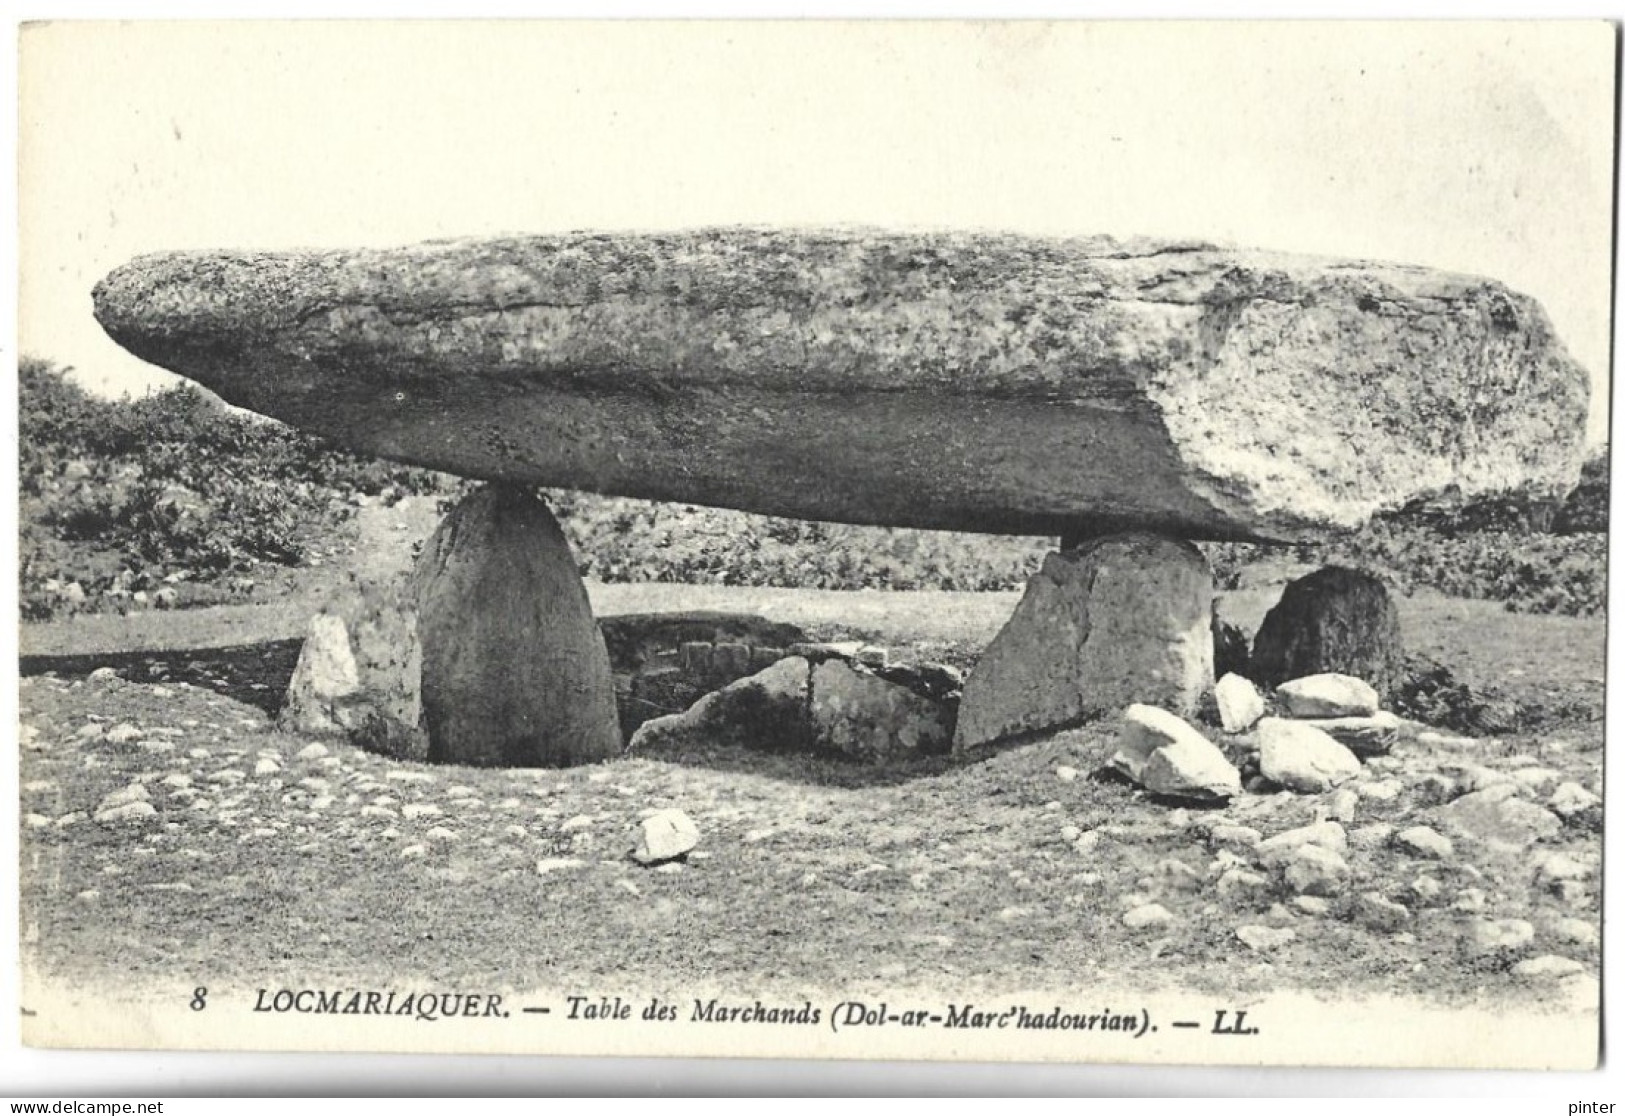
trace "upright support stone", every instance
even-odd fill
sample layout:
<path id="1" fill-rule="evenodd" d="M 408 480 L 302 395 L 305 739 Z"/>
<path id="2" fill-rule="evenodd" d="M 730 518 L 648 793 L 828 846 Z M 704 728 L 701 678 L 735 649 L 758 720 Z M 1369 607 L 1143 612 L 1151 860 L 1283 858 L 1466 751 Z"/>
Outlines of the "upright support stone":
<path id="1" fill-rule="evenodd" d="M 1049 555 L 1008 622 L 987 648 L 964 688 L 954 745 L 957 753 L 1013 736 L 1062 726 L 1121 710 L 1134 702 L 1156 705 L 1188 717 L 1213 683 L 1212 576 L 1206 560 L 1193 545 L 1146 533 L 1128 533 L 1092 540 L 1067 553 Z"/>
<path id="2" fill-rule="evenodd" d="M 498 484 L 478 489 L 449 513 L 426 545 L 411 578 L 422 648 L 422 701 L 429 734 L 429 761 L 484 766 L 566 766 L 600 761 L 622 750 L 608 656 L 568 545 L 555 519 L 541 502 L 523 488 Z"/>

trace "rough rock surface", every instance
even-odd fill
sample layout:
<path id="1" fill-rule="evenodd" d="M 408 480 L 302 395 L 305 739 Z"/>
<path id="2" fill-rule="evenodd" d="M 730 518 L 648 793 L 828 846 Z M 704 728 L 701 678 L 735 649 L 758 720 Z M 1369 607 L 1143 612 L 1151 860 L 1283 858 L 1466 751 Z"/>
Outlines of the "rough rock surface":
<path id="1" fill-rule="evenodd" d="M 806 658 L 792 656 L 702 697 L 686 712 L 646 720 L 632 737 L 627 751 L 642 754 L 672 756 L 718 744 L 764 751 L 820 752 L 863 762 L 878 762 L 948 751 L 952 733 L 952 706 L 923 697 L 906 687 L 860 670 L 840 659 L 830 658 L 813 667 Z"/>
<path id="2" fill-rule="evenodd" d="M 1213 691 L 1222 728 L 1229 734 L 1244 732 L 1253 726 L 1266 712 L 1265 702 L 1253 684 L 1243 676 L 1229 672 L 1218 679 Z"/>
<path id="3" fill-rule="evenodd" d="M 349 606 L 349 636 L 358 678 L 358 691 L 342 704 L 341 718 L 353 742 L 372 752 L 421 762 L 428 759 L 430 751 L 422 700 L 423 654 L 419 631 L 417 602 L 402 579 L 390 578 L 361 584 L 357 600 Z"/>
<path id="4" fill-rule="evenodd" d="M 1437 810 L 1438 816 L 1446 827 L 1482 840 L 1512 848 L 1525 848 L 1541 840 L 1554 837 L 1562 827 L 1557 814 L 1517 796 L 1516 786 L 1502 784 L 1465 794 Z"/>
<path id="5" fill-rule="evenodd" d="M 1165 710 L 1145 705 L 1132 705 L 1125 711 L 1111 766 L 1155 794 L 1210 801 L 1241 794 L 1240 774 L 1215 745 L 1187 723 Z"/>
<path id="6" fill-rule="evenodd" d="M 646 865 L 662 863 L 684 855 L 696 847 L 700 837 L 696 824 L 683 810 L 673 808 L 660 811 L 643 820 L 639 828 L 637 841 L 631 854 L 634 859 Z"/>
<path id="7" fill-rule="evenodd" d="M 1275 695 L 1289 715 L 1295 718 L 1324 718 L 1371 717 L 1378 711 L 1379 699 L 1375 689 L 1358 677 L 1335 673 L 1322 673 L 1294 679 L 1279 686 Z"/>
<path id="8" fill-rule="evenodd" d="M 956 752 L 985 745 L 1013 735 L 1063 726 L 1091 716 L 1112 713 L 1138 701 L 1189 716 L 1212 684 L 1211 573 L 1205 559 L 1193 546 L 1149 534 L 1135 533 L 1098 539 L 1074 551 L 1049 555 L 1006 624 L 985 651 L 964 687 L 955 739 Z"/>
<path id="9" fill-rule="evenodd" d="M 1266 615 L 1254 639 L 1247 673 L 1256 681 L 1273 688 L 1295 678 L 1324 673 L 1345 673 L 1369 682 L 1381 698 L 1394 699 L 1408 676 L 1398 611 L 1385 585 L 1371 573 L 1330 565 L 1286 585 L 1279 602 Z"/>
<path id="10" fill-rule="evenodd" d="M 522 489 L 495 484 L 475 491 L 448 514 L 426 545 L 412 576 L 422 648 L 422 696 L 431 761 L 484 766 L 565 766 L 598 761 L 621 753 L 621 742 L 608 657 L 571 552 L 554 518 L 540 501 Z"/>
<path id="11" fill-rule="evenodd" d="M 1590 384 L 1537 303 L 1493 281 L 1399 265 L 1222 249 L 1201 243 L 977 234 L 724 228 L 657 234 L 587 234 L 434 242 L 400 249 L 306 252 L 180 252 L 145 256 L 109 274 L 93 292 L 97 320 L 128 351 L 212 388 L 231 403 L 273 416 L 359 451 L 474 477 L 724 506 L 802 518 L 1036 535 L 1149 527 L 1182 538 L 1296 538 L 1355 527 L 1375 513 L 1455 485 L 1465 495 L 1523 487 L 1556 494 L 1577 482 Z"/>
<path id="12" fill-rule="evenodd" d="M 756 674 L 738 680 L 701 698 L 685 712 L 645 720 L 629 741 L 628 751 L 641 754 L 671 754 L 707 742 L 753 747 L 762 750 L 803 750 L 811 747 L 812 735 L 808 715 L 810 671 L 806 659 L 790 656 Z"/>
<path id="13" fill-rule="evenodd" d="M 1277 718 L 1264 718 L 1257 726 L 1256 734 L 1260 747 L 1260 770 L 1265 778 L 1281 786 L 1303 793 L 1321 793 L 1360 774 L 1362 766 L 1352 752 L 1324 733 L 1305 724 Z"/>
<path id="14" fill-rule="evenodd" d="M 1389 711 L 1379 710 L 1370 716 L 1299 719 L 1303 723 L 1318 729 L 1344 745 L 1361 758 L 1387 754 L 1398 739 L 1410 729 L 1405 721 Z"/>
<path id="15" fill-rule="evenodd" d="M 897 684 L 855 670 L 843 662 L 831 658 L 812 669 L 810 714 L 818 747 L 870 763 L 892 758 L 947 752 L 951 743 L 954 722 L 946 709 Z"/>
<path id="16" fill-rule="evenodd" d="M 341 735 L 346 731 L 340 708 L 342 702 L 356 693 L 359 687 L 359 674 L 351 648 L 347 626 L 341 617 L 327 612 L 313 617 L 287 690 L 279 720 L 285 730 L 304 735 Z"/>

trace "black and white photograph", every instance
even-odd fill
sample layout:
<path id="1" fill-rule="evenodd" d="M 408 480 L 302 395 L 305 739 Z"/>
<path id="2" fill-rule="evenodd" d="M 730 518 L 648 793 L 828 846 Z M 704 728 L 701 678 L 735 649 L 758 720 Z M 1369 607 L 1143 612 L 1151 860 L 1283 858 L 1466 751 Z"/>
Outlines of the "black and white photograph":
<path id="1" fill-rule="evenodd" d="M 1589 1071 L 1601 1058 L 1605 663 L 1618 28 L 1606 22 L 662 21 L 42 22 L 20 29 L 17 418 L 19 934 L 23 1041 L 39 1047 Z"/>

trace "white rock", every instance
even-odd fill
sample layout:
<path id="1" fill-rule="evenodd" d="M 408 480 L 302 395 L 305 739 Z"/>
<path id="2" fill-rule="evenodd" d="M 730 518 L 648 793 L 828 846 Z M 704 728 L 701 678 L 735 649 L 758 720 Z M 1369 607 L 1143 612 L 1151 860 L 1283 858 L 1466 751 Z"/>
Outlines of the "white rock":
<path id="1" fill-rule="evenodd" d="M 1282 863 L 1290 859 L 1294 851 L 1309 844 L 1340 854 L 1348 849 L 1348 836 L 1343 826 L 1335 821 L 1323 821 L 1281 832 L 1261 842 L 1258 846 L 1258 852 L 1269 862 Z"/>
<path id="2" fill-rule="evenodd" d="M 641 821 L 637 843 L 632 853 L 633 858 L 646 865 L 657 864 L 683 855 L 696 847 L 700 836 L 697 826 L 687 814 L 678 809 L 666 809 Z"/>
<path id="3" fill-rule="evenodd" d="M 107 743 L 116 744 L 124 744 L 139 740 L 143 734 L 141 729 L 129 723 L 121 723 L 106 731 L 103 738 Z"/>
<path id="4" fill-rule="evenodd" d="M 1076 768 L 1065 765 L 1058 765 L 1055 770 L 1055 774 L 1057 778 L 1064 783 L 1070 783 L 1075 781 L 1079 777 L 1079 772 Z"/>
<path id="5" fill-rule="evenodd" d="M 435 826 L 425 832 L 425 837 L 431 840 L 444 841 L 455 841 L 458 835 L 453 831 L 445 827 L 439 826 Z"/>
<path id="6" fill-rule="evenodd" d="M 1374 929 L 1390 933 L 1398 931 L 1409 919 L 1410 912 L 1405 906 L 1391 900 L 1377 892 L 1367 892 L 1358 897 L 1355 908 L 1356 917 L 1364 924 Z"/>
<path id="7" fill-rule="evenodd" d="M 312 761 L 328 756 L 329 750 L 325 745 L 318 742 L 313 742 L 300 749 L 296 754 L 296 758 L 303 761 Z"/>
<path id="8" fill-rule="evenodd" d="M 1305 844 L 1293 849 L 1286 859 L 1285 880 L 1295 893 L 1332 897 L 1338 894 L 1349 874 L 1349 868 L 1343 857 L 1336 852 L 1314 844 Z"/>
<path id="9" fill-rule="evenodd" d="M 149 801 L 133 801 L 119 805 L 98 810 L 94 817 L 97 824 L 112 825 L 122 823 L 143 821 L 155 816 L 157 812 L 155 808 Z"/>
<path id="10" fill-rule="evenodd" d="M 256 764 L 254 768 L 254 774 L 257 776 L 265 776 L 277 774 L 281 771 L 281 766 L 276 761 L 269 759 L 261 759 Z"/>
<path id="11" fill-rule="evenodd" d="M 1244 732 L 1258 722 L 1266 713 L 1266 704 L 1253 683 L 1245 677 L 1232 673 L 1227 673 L 1214 686 L 1214 696 L 1224 731 L 1232 734 Z"/>
<path id="12" fill-rule="evenodd" d="M 327 612 L 313 616 L 287 691 L 278 721 L 285 730 L 297 733 L 338 734 L 344 731 L 339 704 L 359 691 L 359 675 L 346 625 L 339 616 Z"/>
<path id="13" fill-rule="evenodd" d="M 1279 949 L 1296 939 L 1296 932 L 1290 928 L 1274 928 L 1262 925 L 1248 925 L 1236 929 L 1236 937 L 1253 950 L 1259 952 L 1269 952 Z"/>
<path id="14" fill-rule="evenodd" d="M 1354 822 L 1361 797 L 1353 790 L 1344 786 L 1330 794 L 1324 802 L 1324 810 L 1327 818 L 1344 823 Z"/>
<path id="15" fill-rule="evenodd" d="M 1577 782 L 1568 781 L 1558 785 L 1548 800 L 1547 805 L 1549 809 L 1565 820 L 1570 820 L 1587 811 L 1599 809 L 1601 805 L 1601 799 Z"/>
<path id="16" fill-rule="evenodd" d="M 1577 918 L 1562 918 L 1553 925 L 1553 934 L 1561 940 L 1580 945 L 1594 945 L 1600 940 L 1596 927 L 1592 922 Z"/>
<path id="17" fill-rule="evenodd" d="M 1548 954 L 1522 961 L 1515 965 L 1512 970 L 1514 975 L 1525 978 L 1554 979 L 1561 979 L 1581 974 L 1586 970 L 1580 962 L 1561 956 Z"/>
<path id="18" fill-rule="evenodd" d="M 1262 834 L 1255 828 L 1237 825 L 1221 825 L 1213 827 L 1209 832 L 1208 837 L 1211 846 L 1217 849 L 1229 849 L 1241 851 L 1250 850 L 1257 847 L 1262 840 Z"/>
<path id="19" fill-rule="evenodd" d="M 1143 929 L 1165 925 L 1173 920 L 1172 914 L 1160 904 L 1148 903 L 1136 906 L 1125 913 L 1122 917 L 1123 924 L 1131 929 Z"/>
<path id="20" fill-rule="evenodd" d="M 1361 774 L 1360 762 L 1349 749 L 1318 729 L 1299 723 L 1278 718 L 1266 718 L 1259 722 L 1256 735 L 1260 745 L 1260 770 L 1265 778 L 1286 788 L 1303 793 L 1321 793 Z"/>
<path id="21" fill-rule="evenodd" d="M 546 858 L 538 861 L 536 865 L 537 874 L 545 875 L 553 872 L 578 868 L 585 866 L 586 861 L 574 858 Z"/>
<path id="22" fill-rule="evenodd" d="M 1418 825 L 1405 828 L 1394 835 L 1394 842 L 1396 846 L 1416 856 L 1433 859 L 1446 859 L 1453 855 L 1453 843 L 1430 827 Z"/>
<path id="23" fill-rule="evenodd" d="M 1134 704 L 1125 709 L 1117 740 L 1117 750 L 1109 763 L 1154 794 L 1206 800 L 1231 797 L 1241 793 L 1239 772 L 1213 743 L 1174 714 L 1156 707 Z"/>
<path id="24" fill-rule="evenodd" d="M 1404 786 L 1395 778 L 1371 781 L 1362 780 L 1353 784 L 1353 790 L 1363 798 L 1383 802 L 1396 800 L 1402 792 Z"/>
<path id="25" fill-rule="evenodd" d="M 1215 886 L 1217 892 L 1222 898 L 1251 900 L 1266 893 L 1270 886 L 1268 879 L 1260 874 L 1239 867 L 1226 870 L 1219 877 Z"/>
<path id="26" fill-rule="evenodd" d="M 151 794 L 143 783 L 132 783 L 107 795 L 101 800 L 98 806 L 98 811 L 136 802 L 150 802 Z"/>
<path id="27" fill-rule="evenodd" d="M 1437 809 L 1437 816 L 1451 827 L 1488 842 L 1511 848 L 1523 848 L 1556 835 L 1563 825 L 1556 814 L 1516 796 L 1516 787 L 1511 784 L 1501 784 L 1464 795 Z"/>
<path id="28" fill-rule="evenodd" d="M 1534 937 L 1534 928 L 1529 922 L 1519 919 L 1485 920 L 1480 918 L 1469 926 L 1469 944 L 1473 952 L 1480 954 L 1521 950 L 1532 942 Z"/>
<path id="29" fill-rule="evenodd" d="M 1380 700 L 1374 688 L 1362 680 L 1349 675 L 1334 673 L 1322 673 L 1291 680 L 1277 687 L 1276 696 L 1290 716 L 1323 718 L 1366 717 L 1374 715 L 1379 710 Z"/>

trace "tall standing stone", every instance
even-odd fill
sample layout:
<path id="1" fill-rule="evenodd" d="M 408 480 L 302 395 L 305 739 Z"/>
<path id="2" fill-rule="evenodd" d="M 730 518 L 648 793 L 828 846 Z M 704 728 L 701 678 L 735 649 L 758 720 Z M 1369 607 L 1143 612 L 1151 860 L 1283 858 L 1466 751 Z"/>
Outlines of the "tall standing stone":
<path id="1" fill-rule="evenodd" d="M 428 542 L 412 576 L 422 651 L 422 697 L 431 761 L 482 766 L 566 766 L 603 760 L 619 753 L 621 745 L 608 656 L 570 550 L 555 519 L 541 502 L 522 488 L 498 484 L 481 488 L 463 500 L 444 520 Z"/>
<path id="2" fill-rule="evenodd" d="M 1206 559 L 1190 544 L 1146 533 L 1128 533 L 1094 540 L 1070 552 L 1049 555 L 1008 622 L 986 650 L 964 687 L 955 740 L 957 753 L 1016 735 L 1063 726 L 1143 702 L 1188 717 L 1213 681 L 1212 578 Z"/>
<path id="3" fill-rule="evenodd" d="M 1247 672 L 1256 682 L 1273 687 L 1296 678 L 1325 673 L 1348 674 L 1368 682 L 1382 698 L 1394 698 L 1407 673 L 1398 610 L 1384 584 L 1371 573 L 1330 565 L 1286 585 L 1279 602 L 1266 615 L 1255 637 Z"/>

